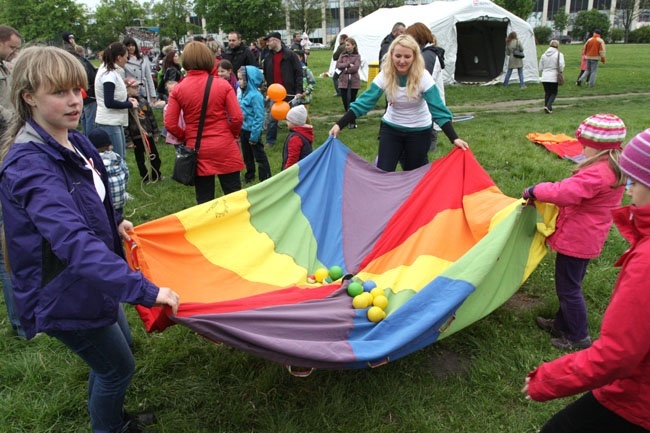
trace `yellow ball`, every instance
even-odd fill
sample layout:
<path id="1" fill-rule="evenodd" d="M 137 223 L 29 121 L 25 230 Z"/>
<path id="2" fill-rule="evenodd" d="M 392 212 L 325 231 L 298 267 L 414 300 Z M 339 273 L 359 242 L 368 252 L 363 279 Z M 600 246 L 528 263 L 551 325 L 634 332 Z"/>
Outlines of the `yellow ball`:
<path id="1" fill-rule="evenodd" d="M 376 323 L 382 320 L 386 317 L 386 314 L 383 309 L 380 308 L 376 306 L 373 306 L 368 310 L 367 315 L 368 319 L 372 322 Z"/>
<path id="2" fill-rule="evenodd" d="M 373 305 L 378 307 L 382 309 L 386 309 L 386 306 L 387 308 L 389 302 L 386 296 L 382 295 L 378 295 L 380 296 L 375 296 L 373 300 Z"/>
<path id="3" fill-rule="evenodd" d="M 363 309 L 367 308 L 370 304 L 368 297 L 364 296 L 364 294 L 356 295 L 353 299 L 352 304 L 355 309 Z"/>
<path id="4" fill-rule="evenodd" d="M 385 292 L 384 289 L 381 289 L 377 287 L 370 291 L 370 294 L 374 297 L 372 298 L 379 296 L 385 296 Z"/>
<path id="5" fill-rule="evenodd" d="M 315 271 L 314 276 L 315 280 L 320 283 L 321 283 L 325 280 L 324 279 L 328 277 L 329 273 L 327 269 L 323 268 L 320 268 Z"/>

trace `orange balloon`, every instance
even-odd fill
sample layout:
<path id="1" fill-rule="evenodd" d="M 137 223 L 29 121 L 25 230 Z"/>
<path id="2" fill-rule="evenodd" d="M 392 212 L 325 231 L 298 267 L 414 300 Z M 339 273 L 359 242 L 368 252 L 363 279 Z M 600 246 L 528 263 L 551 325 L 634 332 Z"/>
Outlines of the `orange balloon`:
<path id="1" fill-rule="evenodd" d="M 287 114 L 290 109 L 290 104 L 284 101 L 279 101 L 281 102 L 276 102 L 272 105 L 271 110 L 271 114 L 274 119 L 278 120 L 282 120 L 286 119 Z"/>
<path id="2" fill-rule="evenodd" d="M 283 85 L 276 83 L 270 85 L 267 89 L 267 94 L 270 99 L 276 102 L 282 101 L 286 98 L 287 94 L 286 90 Z"/>

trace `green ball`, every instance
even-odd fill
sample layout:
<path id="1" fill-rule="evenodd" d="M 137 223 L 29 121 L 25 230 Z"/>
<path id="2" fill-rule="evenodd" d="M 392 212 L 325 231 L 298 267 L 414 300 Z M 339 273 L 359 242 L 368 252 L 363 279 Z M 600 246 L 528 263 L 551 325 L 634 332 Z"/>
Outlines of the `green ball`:
<path id="1" fill-rule="evenodd" d="M 363 288 L 361 284 L 356 282 L 353 282 L 348 285 L 347 290 L 349 295 L 353 297 L 357 296 L 363 292 Z"/>
<path id="2" fill-rule="evenodd" d="M 329 268 L 329 275 L 332 280 L 335 281 L 342 277 L 343 275 L 343 271 L 341 267 L 336 265 Z"/>

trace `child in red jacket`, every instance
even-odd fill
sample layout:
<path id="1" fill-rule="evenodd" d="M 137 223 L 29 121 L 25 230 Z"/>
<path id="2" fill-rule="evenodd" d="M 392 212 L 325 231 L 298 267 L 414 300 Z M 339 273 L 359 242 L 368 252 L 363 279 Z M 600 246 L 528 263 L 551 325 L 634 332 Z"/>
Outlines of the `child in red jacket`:
<path id="1" fill-rule="evenodd" d="M 308 115 L 305 105 L 300 105 L 291 108 L 287 114 L 286 119 L 290 133 L 285 141 L 283 150 L 282 169 L 283 170 L 288 168 L 307 156 L 312 152 L 312 146 L 314 139 L 314 131 L 312 125 L 306 124 Z"/>
<path id="2" fill-rule="evenodd" d="M 650 291 L 648 285 L 650 278 L 650 128 L 632 138 L 620 156 L 620 168 L 632 180 L 627 194 L 631 197 L 632 205 L 613 210 L 615 223 L 624 237 L 630 242 L 631 246 L 616 263 L 621 269 L 601 325 L 600 338 L 589 348 L 543 364 L 528 375 L 523 391 L 529 400 L 544 401 L 589 391 L 579 399 L 556 414 L 545 424 L 540 433 L 567 432 L 609 433 L 616 432 L 634 433 L 650 431 L 650 320 Z"/>
<path id="3" fill-rule="evenodd" d="M 582 282 L 590 259 L 599 257 L 612 223 L 611 209 L 619 207 L 624 191 L 625 177 L 618 166 L 622 143 L 626 134 L 626 128 L 622 120 L 613 114 L 596 114 L 583 121 L 575 133 L 578 140 L 583 146 L 587 159 L 576 167 L 572 176 L 559 182 L 545 182 L 526 189 L 522 196 L 557 205 L 560 209 L 556 224 L 557 229 L 547 240 L 550 247 L 556 251 L 555 284 L 560 306 L 553 319 L 537 317 L 536 322 L 539 327 L 552 335 L 551 345 L 563 350 L 583 349 L 591 345 L 588 329 L 587 311 L 582 290 Z"/>

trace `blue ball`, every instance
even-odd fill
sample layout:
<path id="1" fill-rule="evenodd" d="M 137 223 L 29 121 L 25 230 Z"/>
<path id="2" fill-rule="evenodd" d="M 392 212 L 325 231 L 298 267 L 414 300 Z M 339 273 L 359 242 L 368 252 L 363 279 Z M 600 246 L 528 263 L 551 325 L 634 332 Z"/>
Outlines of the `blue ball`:
<path id="1" fill-rule="evenodd" d="M 364 282 L 362 286 L 363 286 L 364 291 L 369 292 L 373 289 L 377 287 L 377 285 L 374 281 L 370 280 L 368 280 Z"/>

